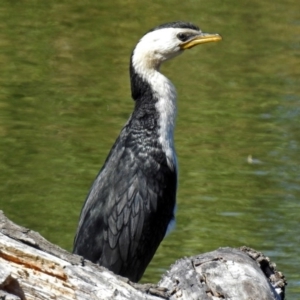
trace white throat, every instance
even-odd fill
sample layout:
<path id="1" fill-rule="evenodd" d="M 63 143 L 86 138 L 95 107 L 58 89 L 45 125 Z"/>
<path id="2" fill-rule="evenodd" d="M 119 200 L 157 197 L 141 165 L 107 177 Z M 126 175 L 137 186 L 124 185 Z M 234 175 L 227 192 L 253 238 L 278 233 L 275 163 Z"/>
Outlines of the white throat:
<path id="1" fill-rule="evenodd" d="M 176 115 L 176 100 L 177 96 L 175 87 L 169 79 L 159 72 L 160 65 L 149 56 L 149 52 L 146 53 L 138 49 L 140 51 L 135 51 L 132 58 L 132 62 L 136 72 L 147 82 L 149 83 L 154 93 L 155 98 L 158 99 L 156 106 L 159 116 L 158 125 L 159 123 L 159 141 L 163 150 L 166 154 L 168 166 L 173 170 L 177 170 L 177 161 L 174 144 L 174 131 Z"/>

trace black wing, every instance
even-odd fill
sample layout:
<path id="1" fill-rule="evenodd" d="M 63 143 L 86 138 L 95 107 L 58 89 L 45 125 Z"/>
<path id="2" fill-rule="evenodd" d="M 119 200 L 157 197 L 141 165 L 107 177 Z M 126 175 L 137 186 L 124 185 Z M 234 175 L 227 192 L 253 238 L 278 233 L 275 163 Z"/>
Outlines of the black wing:
<path id="1" fill-rule="evenodd" d="M 106 267 L 118 274 L 127 277 L 133 281 L 138 281 L 143 274 L 165 234 L 169 223 L 174 217 L 173 213 L 175 204 L 177 179 L 175 168 L 170 168 L 167 164 L 166 157 L 159 147 L 151 142 L 151 147 L 145 148 L 145 139 L 143 142 L 144 148 L 131 137 L 124 128 L 91 189 L 81 213 L 79 224 L 74 244 L 74 252 L 90 260 Z"/>

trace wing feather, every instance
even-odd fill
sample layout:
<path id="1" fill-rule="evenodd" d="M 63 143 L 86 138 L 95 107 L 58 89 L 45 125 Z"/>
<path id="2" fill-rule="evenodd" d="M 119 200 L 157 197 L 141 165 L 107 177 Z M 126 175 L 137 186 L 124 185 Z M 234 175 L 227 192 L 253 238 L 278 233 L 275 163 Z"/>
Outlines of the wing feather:
<path id="1" fill-rule="evenodd" d="M 169 222 L 173 217 L 173 211 L 175 203 L 177 181 L 176 176 L 176 171 L 170 170 L 165 159 L 158 164 L 154 158 L 139 151 L 126 148 L 121 134 L 110 154 L 106 161 L 104 166 L 98 175 L 92 187 L 82 210 L 78 229 L 74 244 L 74 252 L 102 265 L 121 275 L 126 276 L 135 281 L 139 280 L 165 234 Z"/>

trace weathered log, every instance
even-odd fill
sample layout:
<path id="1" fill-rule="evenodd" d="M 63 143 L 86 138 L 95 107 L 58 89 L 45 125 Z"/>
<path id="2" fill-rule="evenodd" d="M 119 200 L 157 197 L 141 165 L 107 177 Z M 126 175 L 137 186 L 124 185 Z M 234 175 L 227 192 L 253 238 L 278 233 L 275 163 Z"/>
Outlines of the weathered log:
<path id="1" fill-rule="evenodd" d="M 188 258 L 184 258 L 176 262 L 157 285 L 145 284 L 135 284 L 126 279 L 116 275 L 105 269 L 68 252 L 49 242 L 37 233 L 13 223 L 0 211 L 0 299 L 10 300 L 51 299 L 60 299 L 64 300 L 75 299 L 157 299 L 197 299 L 204 300 L 221 299 L 244 300 L 254 299 L 271 300 L 283 300 L 286 282 L 283 275 L 275 270 L 275 266 L 262 254 L 252 249 L 245 247 L 239 249 L 227 248 L 221 248 L 215 251 Z"/>
<path id="2" fill-rule="evenodd" d="M 284 300 L 284 289 L 286 282 L 282 273 L 276 271 L 275 264 L 271 263 L 269 259 L 262 254 L 248 247 L 241 247 L 240 249 L 226 248 L 219 248 L 218 250 L 193 257 L 179 260 L 164 277 L 159 284 L 160 287 L 164 287 L 171 291 L 173 290 L 174 296 L 169 299 L 188 299 L 192 300 L 196 299 L 207 300 L 215 299 L 246 300 L 272 300 Z"/>

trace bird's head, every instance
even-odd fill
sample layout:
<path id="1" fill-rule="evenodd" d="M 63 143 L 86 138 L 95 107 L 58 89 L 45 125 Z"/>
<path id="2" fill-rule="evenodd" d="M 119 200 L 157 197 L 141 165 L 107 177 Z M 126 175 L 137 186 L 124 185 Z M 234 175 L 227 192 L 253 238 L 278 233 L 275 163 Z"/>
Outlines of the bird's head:
<path id="1" fill-rule="evenodd" d="M 132 62 L 136 65 L 143 64 L 143 67 L 151 69 L 153 68 L 158 69 L 163 62 L 176 56 L 182 53 L 184 50 L 189 49 L 197 45 L 205 43 L 218 41 L 222 39 L 219 34 L 212 34 L 204 33 L 196 26 L 188 22 L 176 21 L 178 22 L 167 23 L 154 28 L 144 35 L 140 40 L 133 52 Z"/>

